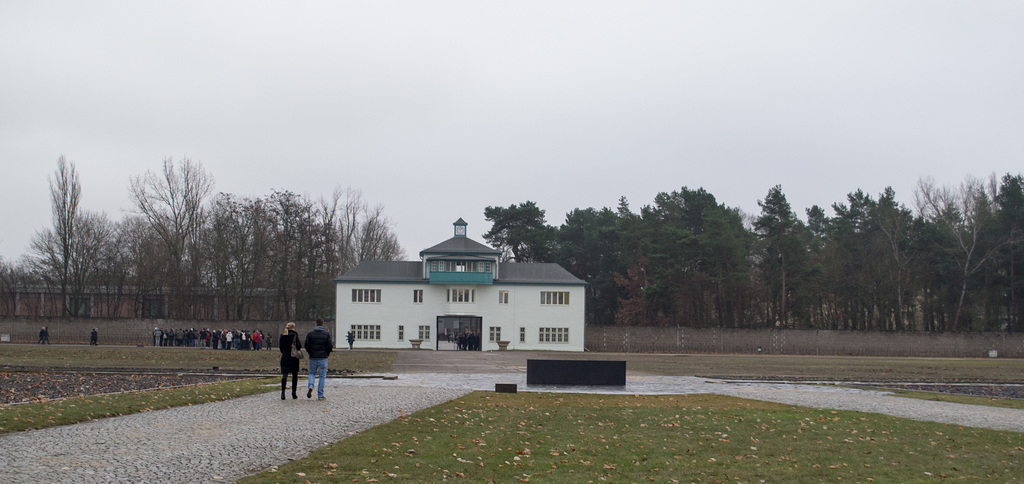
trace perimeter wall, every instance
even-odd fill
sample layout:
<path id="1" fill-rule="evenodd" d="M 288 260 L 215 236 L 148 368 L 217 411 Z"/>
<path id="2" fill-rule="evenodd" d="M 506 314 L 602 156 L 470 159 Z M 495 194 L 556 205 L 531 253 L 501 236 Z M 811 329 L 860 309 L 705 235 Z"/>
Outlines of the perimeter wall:
<path id="1" fill-rule="evenodd" d="M 92 329 L 97 327 L 99 344 L 138 345 L 152 346 L 153 342 L 152 334 L 155 327 L 176 329 L 180 328 L 242 330 L 251 331 L 260 330 L 265 334 L 272 335 L 275 344 L 287 321 L 209 321 L 197 320 L 181 321 L 162 319 L 78 318 L 0 318 L 0 339 L 9 334 L 10 343 L 37 343 L 40 329 L 44 326 L 48 327 L 50 344 L 88 344 Z M 315 321 L 295 321 L 297 331 L 301 336 L 312 330 L 315 325 Z M 334 327 L 332 322 L 326 326 L 333 331 Z"/>
<path id="2" fill-rule="evenodd" d="M 587 326 L 584 344 L 588 351 L 639 353 L 690 353 L 755 354 L 760 346 L 763 354 L 945 357 L 989 357 L 993 349 L 999 357 L 1024 358 L 1024 334 L 992 333 L 934 333 L 748 329 L 594 326 Z M 0 318 L 0 335 L 8 335 L 12 343 L 36 343 L 41 326 L 47 326 L 52 344 L 88 344 L 90 332 L 94 327 L 98 329 L 100 344 L 151 345 L 153 328 L 196 328 L 258 330 L 273 335 L 275 341 L 284 328 L 286 321 L 179 321 L 162 319 L 40 318 Z M 313 329 L 314 321 L 296 321 L 296 328 L 300 335 Z M 326 326 L 333 331 L 333 321 Z"/>

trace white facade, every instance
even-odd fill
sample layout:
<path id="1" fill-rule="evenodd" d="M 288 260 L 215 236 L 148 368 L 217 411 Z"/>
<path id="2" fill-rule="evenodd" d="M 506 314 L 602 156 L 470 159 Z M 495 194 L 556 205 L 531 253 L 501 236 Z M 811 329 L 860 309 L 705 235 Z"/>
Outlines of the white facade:
<path id="1" fill-rule="evenodd" d="M 584 287 L 515 285 L 507 286 L 496 284 L 485 286 L 458 285 L 337 283 L 337 343 L 339 347 L 347 344 L 344 338 L 348 331 L 369 329 L 372 334 L 379 327 L 379 339 L 359 338 L 355 343 L 358 348 L 411 348 L 410 339 L 420 339 L 421 326 L 427 327 L 422 349 L 438 349 L 438 316 L 465 316 L 481 318 L 482 350 L 498 350 L 498 344 L 490 338 L 494 327 L 498 333 L 497 337 L 504 341 L 509 341 L 508 349 L 567 351 L 584 351 Z M 569 292 L 569 305 L 541 305 L 541 292 Z M 352 289 L 358 290 L 377 289 L 381 290 L 379 302 L 352 302 Z M 473 291 L 474 302 L 449 302 L 446 295 L 449 288 Z M 540 328 L 564 328 L 567 341 L 540 341 L 542 337 L 551 340 L 552 331 L 546 329 L 543 337 Z M 423 303 L 414 302 L 414 290 L 423 290 Z M 508 291 L 508 304 L 499 303 L 499 291 Z"/>
<path id="2" fill-rule="evenodd" d="M 351 330 L 356 334 L 356 348 L 412 348 L 411 340 L 423 340 L 420 348 L 433 350 L 450 348 L 446 334 L 471 331 L 479 336 L 479 350 L 499 350 L 498 341 L 507 341 L 509 350 L 584 351 L 584 325 L 585 283 L 555 264 L 531 264 L 497 263 L 499 252 L 460 236 L 459 220 L 456 224 L 456 237 L 423 252 L 419 262 L 366 262 L 335 280 L 337 291 L 336 344 L 340 347 L 348 346 L 344 336 Z M 438 270 L 438 265 L 429 263 L 441 260 L 448 261 Z M 469 272 L 464 261 L 473 261 Z M 446 267 L 452 272 L 442 272 Z"/>

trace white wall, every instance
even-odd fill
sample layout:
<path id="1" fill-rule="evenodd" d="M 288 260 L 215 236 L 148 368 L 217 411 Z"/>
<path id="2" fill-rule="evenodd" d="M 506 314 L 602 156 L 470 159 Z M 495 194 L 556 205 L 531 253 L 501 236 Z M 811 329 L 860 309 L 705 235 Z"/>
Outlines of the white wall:
<path id="1" fill-rule="evenodd" d="M 409 339 L 418 338 L 418 326 L 423 325 L 430 326 L 431 340 L 423 342 L 422 348 L 433 350 L 436 346 L 436 316 L 482 316 L 482 350 L 498 350 L 498 344 L 488 341 L 489 327 L 500 326 L 502 339 L 510 342 L 509 349 L 529 350 L 584 351 L 584 291 L 582 286 L 542 285 L 473 285 L 411 284 L 337 283 L 337 346 L 347 347 L 345 336 L 353 324 L 381 325 L 381 337 L 379 341 L 356 340 L 355 346 L 361 348 L 410 348 Z M 568 327 L 570 342 L 566 343 L 539 343 L 538 338 L 540 327 Z M 352 303 L 351 289 L 381 289 L 381 303 Z M 540 305 L 541 291 L 566 291 L 570 293 L 570 305 Z M 453 289 L 475 289 L 475 303 L 447 303 L 446 290 Z M 509 305 L 498 304 L 499 290 L 509 290 Z M 424 291 L 423 303 L 413 303 L 413 292 L 416 288 Z M 398 340 L 398 325 L 404 325 L 405 337 L 403 341 Z M 520 327 L 526 328 L 526 341 L 520 342 Z"/>

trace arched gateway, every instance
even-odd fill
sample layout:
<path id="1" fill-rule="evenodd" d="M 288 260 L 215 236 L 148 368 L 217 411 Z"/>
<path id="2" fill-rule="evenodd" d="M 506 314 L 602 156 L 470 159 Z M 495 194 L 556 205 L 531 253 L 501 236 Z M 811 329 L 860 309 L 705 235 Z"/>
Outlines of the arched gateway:
<path id="1" fill-rule="evenodd" d="M 410 348 L 416 340 L 421 348 L 435 350 L 496 350 L 505 343 L 509 349 L 535 350 L 583 351 L 584 333 L 584 283 L 557 264 L 500 262 L 500 251 L 467 238 L 467 223 L 460 218 L 454 225 L 454 237 L 419 253 L 420 261 L 365 261 L 335 280 L 337 291 L 336 341 L 344 342 L 344 335 L 351 330 L 355 334 L 357 348 Z"/>

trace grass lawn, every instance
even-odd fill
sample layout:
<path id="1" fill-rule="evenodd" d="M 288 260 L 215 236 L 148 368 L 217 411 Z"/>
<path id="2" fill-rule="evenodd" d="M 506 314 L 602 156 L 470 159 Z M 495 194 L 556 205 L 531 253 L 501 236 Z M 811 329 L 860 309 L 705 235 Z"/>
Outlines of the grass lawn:
<path id="1" fill-rule="evenodd" d="M 627 396 L 476 392 L 463 398 L 416 413 L 320 449 L 307 457 L 239 481 L 244 483 L 309 482 L 725 482 L 910 482 L 969 479 L 1004 482 L 1024 479 L 1024 434 L 913 421 L 875 414 L 810 409 L 711 395 L 665 396 Z"/>
<path id="2" fill-rule="evenodd" d="M 0 406 L 0 433 L 28 430 L 75 423 L 102 418 L 210 402 L 274 391 L 279 387 L 266 385 L 280 382 L 279 377 L 235 381 L 227 381 L 181 388 L 90 396 L 64 399 L 50 402 Z"/>
<path id="3" fill-rule="evenodd" d="M 154 347 L 101 347 L 58 345 L 41 346 L 37 345 L 0 345 L 0 362 L 9 366 L 45 369 L 106 369 L 201 370 L 246 371 L 279 372 L 280 351 L 209 350 L 194 348 Z M 395 357 L 395 352 L 347 352 L 336 351 L 331 356 L 331 370 L 347 369 L 370 372 L 388 371 Z"/>

